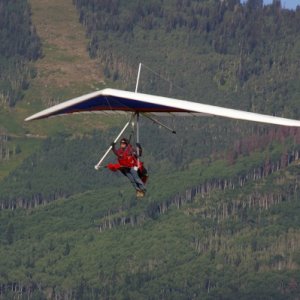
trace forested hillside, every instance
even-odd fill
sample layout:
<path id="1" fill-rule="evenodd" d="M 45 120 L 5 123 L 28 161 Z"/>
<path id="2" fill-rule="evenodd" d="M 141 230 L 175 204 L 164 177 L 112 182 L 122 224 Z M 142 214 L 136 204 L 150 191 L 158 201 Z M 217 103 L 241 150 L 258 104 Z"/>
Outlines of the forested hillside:
<path id="1" fill-rule="evenodd" d="M 300 294 L 300 259 L 299 188 L 300 130 L 213 118 L 167 118 L 162 121 L 177 130 L 177 135 L 171 135 L 148 120 L 141 119 L 141 141 L 143 148 L 143 158 L 150 175 L 146 197 L 138 202 L 127 178 L 104 169 L 96 173 L 94 165 L 128 118 L 122 117 L 104 120 L 112 126 L 103 128 L 93 119 L 70 118 L 68 123 L 41 121 L 34 129 L 37 138 L 18 144 L 4 128 L 0 142 L 0 159 L 15 158 L 30 148 L 30 155 L 10 171 L 0 177 L 0 298 L 7 299 L 288 299 L 297 300 Z M 300 11 L 283 10 L 279 1 L 264 7 L 261 0 L 249 0 L 242 6 L 238 0 L 162 0 L 139 1 L 135 0 L 72 0 L 78 11 L 78 19 L 86 28 L 89 54 L 99 62 L 105 73 L 107 86 L 133 90 L 139 61 L 143 62 L 139 91 L 300 119 Z M 46 101 L 41 95 L 57 100 L 69 96 L 82 89 L 77 77 L 83 69 L 77 68 L 78 57 L 72 51 L 65 57 L 63 47 L 52 53 L 55 46 L 44 43 L 54 67 L 50 77 L 40 78 L 28 95 L 34 97 L 34 106 L 43 107 Z M 40 56 L 39 40 L 31 24 L 30 30 L 24 26 L 21 37 L 4 41 L 12 50 L 2 59 L 4 66 L 21 59 L 24 65 Z M 0 13 L 10 14 L 11 29 L 19 22 L 31 23 L 27 2 L 0 1 Z M 59 65 L 63 62 L 66 71 L 68 63 L 75 67 L 71 83 L 55 82 L 56 75 L 65 76 Z M 52 22 L 57 22 L 55 6 L 51 7 Z M 19 85 L 13 85 L 11 91 L 19 93 Z M 26 110 L 27 106 L 16 103 L 16 108 Z M 22 42 L 27 36 L 28 32 L 32 43 Z M 70 43 L 63 44 L 59 38 L 59 46 L 72 47 Z M 33 127 L 25 126 L 29 137 Z M 43 63 L 43 72 L 47 74 L 47 63 Z M 88 124 L 82 131 L 73 130 Z M 9 143 L 13 151 L 4 150 Z"/>
<path id="2" fill-rule="evenodd" d="M 17 1 L 1 0 L 0 3 L 0 101 L 1 105 L 6 104 L 10 106 L 14 106 L 16 102 L 22 100 L 22 91 L 28 88 L 30 79 L 35 76 L 35 68 L 29 63 L 41 56 L 41 48 L 40 41 L 37 35 L 34 27 L 31 22 L 30 13 L 30 8 L 27 1 Z"/>
<path id="3" fill-rule="evenodd" d="M 273 5 L 263 6 L 263 0 L 249 0 L 245 5 L 241 5 L 239 0 L 211 1 L 191 1 L 179 0 L 174 2 L 170 0 L 160 1 L 152 0 L 145 3 L 138 1 L 87 1 L 73 0 L 80 13 L 80 21 L 87 27 L 87 33 L 90 37 L 89 51 L 91 56 L 100 58 L 106 68 L 106 76 L 115 80 L 121 79 L 128 88 L 132 88 L 138 62 L 143 62 L 181 88 L 177 89 L 173 86 L 161 87 L 161 78 L 153 79 L 145 74 L 143 91 L 163 94 L 170 93 L 177 96 L 208 103 L 215 103 L 262 112 L 293 117 L 299 115 L 297 100 L 300 94 L 299 73 L 299 65 L 300 45 L 299 41 L 300 21 L 300 10 L 294 11 L 281 9 L 280 1 L 274 1 Z"/>
<path id="4" fill-rule="evenodd" d="M 276 1 L 271 5 L 263 6 L 263 1 L 251 0 L 242 6 L 239 0 L 221 1 L 175 1 L 148 1 L 144 3 L 137 1 L 87 1 L 73 0 L 79 11 L 80 21 L 85 25 L 90 41 L 89 46 L 90 56 L 99 58 L 105 67 L 104 72 L 107 77 L 123 87 L 133 90 L 138 63 L 143 61 L 141 80 L 139 88 L 141 92 L 153 93 L 218 105 L 281 116 L 298 118 L 299 114 L 300 82 L 299 70 L 300 54 L 300 11 L 282 10 L 280 1 Z M 201 120 L 174 120 L 177 132 L 184 132 L 184 136 L 172 141 L 173 147 L 182 151 L 183 161 L 198 157 L 207 157 L 214 153 L 226 152 L 229 145 L 233 145 L 237 139 L 242 140 L 245 136 L 253 138 L 244 149 L 244 153 L 251 151 L 252 144 L 264 134 L 270 135 L 270 127 L 254 125 L 248 122 L 231 122 L 227 120 L 205 118 Z M 148 129 L 143 129 L 146 137 L 152 138 Z M 178 159 L 177 164 L 181 163 L 180 154 L 173 156 Z M 161 140 L 157 146 L 160 150 Z M 192 157 L 190 151 L 195 151 Z M 166 137 L 168 145 L 170 140 Z"/>
<path id="5" fill-rule="evenodd" d="M 130 197 L 130 189 L 123 181 L 119 189 L 104 188 L 75 195 L 32 210 L 5 210 L 1 212 L 1 295 L 8 299 L 14 295 L 36 299 L 52 298 L 83 299 L 123 298 L 136 299 L 144 298 L 183 299 L 187 298 L 204 299 L 296 299 L 299 292 L 299 225 L 298 166 L 293 164 L 284 170 L 259 180 L 259 185 L 250 179 L 245 184 L 223 190 L 206 185 L 206 189 L 199 186 L 198 194 L 192 191 L 180 197 L 172 197 L 166 189 L 156 189 L 155 201 L 146 200 L 140 203 Z M 169 189 L 175 181 L 180 184 L 175 173 L 165 184 Z M 163 178 L 157 178 L 152 184 L 158 186 Z"/>

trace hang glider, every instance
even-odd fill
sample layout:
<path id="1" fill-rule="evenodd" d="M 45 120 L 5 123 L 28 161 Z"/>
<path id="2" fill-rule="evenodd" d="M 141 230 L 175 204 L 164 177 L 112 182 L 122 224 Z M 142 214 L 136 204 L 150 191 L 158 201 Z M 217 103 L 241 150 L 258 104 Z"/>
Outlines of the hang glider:
<path id="1" fill-rule="evenodd" d="M 140 93 L 136 92 L 132 92 L 114 89 L 104 89 L 92 93 L 81 96 L 54 106 L 37 113 L 25 119 L 25 121 L 29 121 L 47 118 L 62 115 L 66 115 L 76 113 L 102 113 L 106 114 L 113 113 L 118 114 L 125 113 L 157 115 L 165 115 L 202 116 L 217 116 L 235 119 L 251 121 L 285 126 L 300 127 L 300 120 L 295 120 L 249 112 L 204 104 L 183 100 Z"/>
<path id="2" fill-rule="evenodd" d="M 295 127 L 300 127 L 300 120 L 296 120 L 255 113 L 199 103 L 183 100 L 140 93 L 138 93 L 138 87 L 141 68 L 142 64 L 140 62 L 135 92 L 113 89 L 105 89 L 84 95 L 53 106 L 35 114 L 25 119 L 25 121 L 29 121 L 53 117 L 61 115 L 80 113 L 124 114 L 129 114 L 130 118 L 114 141 L 100 160 L 95 166 L 95 170 L 99 170 L 104 160 L 130 124 L 136 128 L 136 142 L 137 146 L 136 155 L 137 161 L 133 167 L 127 168 L 127 172 L 132 172 L 140 169 L 142 164 L 139 160 L 139 120 L 141 115 L 146 117 L 174 133 L 177 132 L 152 117 L 155 115 L 188 116 L 216 116 L 249 121 Z M 136 177 L 131 174 L 131 178 L 136 178 L 135 183 L 139 182 Z M 124 169 L 124 164 L 118 166 Z M 141 191 L 136 191 L 138 196 Z"/>

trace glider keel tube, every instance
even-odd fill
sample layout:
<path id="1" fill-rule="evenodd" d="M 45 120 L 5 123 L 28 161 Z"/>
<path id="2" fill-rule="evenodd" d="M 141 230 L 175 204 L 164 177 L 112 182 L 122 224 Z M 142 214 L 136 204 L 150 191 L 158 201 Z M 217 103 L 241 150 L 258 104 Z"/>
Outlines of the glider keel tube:
<path id="1" fill-rule="evenodd" d="M 300 127 L 300 121 L 267 115 L 238 110 L 226 108 L 183 100 L 179 100 L 172 98 L 158 96 L 113 89 L 105 89 L 100 91 L 94 92 L 59 104 L 44 110 L 25 119 L 27 121 L 46 118 L 59 115 L 86 112 L 113 112 L 118 113 L 122 112 L 145 113 L 149 113 L 156 115 L 170 113 L 178 115 L 205 116 L 217 116 L 249 121 L 295 127 Z"/>

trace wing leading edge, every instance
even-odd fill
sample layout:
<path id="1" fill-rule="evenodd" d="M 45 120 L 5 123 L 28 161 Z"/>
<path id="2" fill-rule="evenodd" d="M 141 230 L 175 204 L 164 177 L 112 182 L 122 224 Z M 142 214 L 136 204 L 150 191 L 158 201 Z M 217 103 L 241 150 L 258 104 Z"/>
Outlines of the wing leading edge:
<path id="1" fill-rule="evenodd" d="M 300 121 L 255 113 L 204 104 L 183 100 L 139 93 L 130 92 L 121 90 L 111 89 L 105 89 L 100 91 L 94 92 L 59 104 L 44 110 L 25 119 L 27 121 L 46 118 L 65 114 L 89 112 L 113 112 L 117 113 L 124 112 L 135 112 L 146 113 L 165 114 L 167 113 L 187 115 L 187 114 L 194 115 L 218 116 L 236 119 L 287 126 L 300 127 Z"/>

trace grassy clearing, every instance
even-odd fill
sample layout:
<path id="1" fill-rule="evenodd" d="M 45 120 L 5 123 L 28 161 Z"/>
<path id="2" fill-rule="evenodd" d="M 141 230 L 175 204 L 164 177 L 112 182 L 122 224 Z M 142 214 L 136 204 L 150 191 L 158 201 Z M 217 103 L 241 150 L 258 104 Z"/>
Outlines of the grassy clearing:
<path id="1" fill-rule="evenodd" d="M 85 32 L 82 26 L 78 21 L 78 16 L 76 10 L 71 1 L 67 1 L 55 0 L 51 1 L 43 0 L 31 0 L 30 3 L 32 10 L 32 20 L 42 41 L 43 49 L 43 56 L 35 65 L 37 69 L 37 76 L 31 83 L 29 90 L 26 91 L 24 99 L 20 102 L 16 108 L 9 112 L 7 118 L 14 120 L 4 124 L 9 127 L 9 132 L 16 134 L 17 126 L 20 134 L 22 128 L 28 133 L 35 135 L 51 135 L 58 132 L 77 133 L 81 133 L 88 132 L 94 128 L 102 129 L 106 127 L 105 122 L 109 118 L 105 118 L 89 117 L 72 117 L 39 122 L 27 123 L 23 121 L 26 117 L 48 107 L 69 99 L 95 90 L 104 88 L 105 84 L 103 81 L 102 68 L 95 60 L 91 60 L 87 52 L 86 48 L 88 41 L 85 36 Z"/>
<path id="2" fill-rule="evenodd" d="M 13 108 L 0 108 L 0 124 L 12 138 L 10 144 L 17 143 L 22 150 L 20 154 L 14 156 L 8 161 L 0 161 L 0 180 L 6 176 L 15 168 L 29 155 L 34 152 L 41 141 L 36 139 L 26 138 L 26 133 L 35 136 L 50 136 L 62 132 L 70 134 L 83 134 L 95 129 L 102 130 L 113 124 L 112 118 L 87 115 L 85 116 L 71 116 L 67 118 L 59 118 L 29 123 L 23 122 L 26 117 L 48 107 L 77 96 L 100 89 L 105 87 L 101 67 L 95 60 L 91 60 L 86 49 L 88 41 L 85 35 L 85 30 L 79 22 L 77 12 L 71 0 L 29 0 L 32 11 L 32 21 L 42 42 L 43 52 L 43 57 L 35 63 L 37 75 L 31 82 L 29 89 L 25 91 L 23 100 L 18 102 L 17 106 Z"/>
<path id="3" fill-rule="evenodd" d="M 45 86 L 50 84 L 53 88 L 59 88 L 77 84 L 90 86 L 103 80 L 102 70 L 95 60 L 90 59 L 86 49 L 88 41 L 85 35 L 85 30 L 78 21 L 78 16 L 75 8 L 70 0 L 65 1 L 57 0 L 50 1 L 44 0 L 31 0 L 30 2 L 32 9 L 33 17 L 33 22 L 42 41 L 44 57 L 37 62 L 38 74 L 38 79 L 40 84 Z"/>

